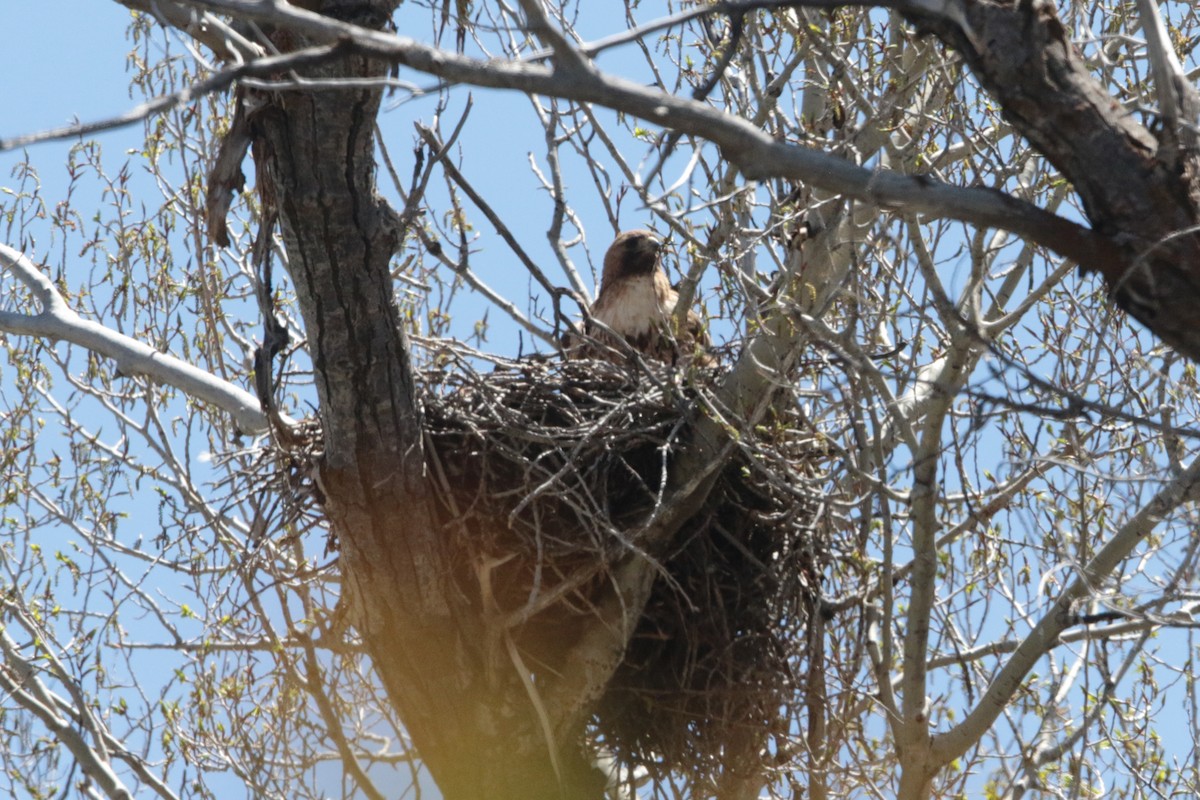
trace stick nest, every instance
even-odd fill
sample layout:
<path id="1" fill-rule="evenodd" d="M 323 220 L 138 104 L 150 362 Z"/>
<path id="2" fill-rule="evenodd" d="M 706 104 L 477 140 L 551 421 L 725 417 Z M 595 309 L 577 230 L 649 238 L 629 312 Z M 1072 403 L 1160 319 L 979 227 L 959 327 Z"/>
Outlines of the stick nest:
<path id="1" fill-rule="evenodd" d="M 439 369 L 426 372 L 423 397 L 429 464 L 447 527 L 482 586 L 481 611 L 506 621 L 531 671 L 554 670 L 595 609 L 617 562 L 633 557 L 654 559 L 660 569 L 622 662 L 593 710 L 592 733 L 630 781 L 647 771 L 660 785 L 681 774 L 715 791 L 723 775 L 760 772 L 764 753 L 781 750 L 801 698 L 807 624 L 818 607 L 822 572 L 827 558 L 820 466 L 828 454 L 796 410 L 774 415 L 753 430 L 733 430 L 736 445 L 705 500 L 666 544 L 645 542 L 646 524 L 666 512 L 664 483 L 677 454 L 688 446 L 688 416 L 715 411 L 705 387 L 717 377 L 709 371 L 684 378 L 667 367 L 587 361 L 500 361 L 491 372 L 476 371 L 460 353 L 443 352 Z"/>

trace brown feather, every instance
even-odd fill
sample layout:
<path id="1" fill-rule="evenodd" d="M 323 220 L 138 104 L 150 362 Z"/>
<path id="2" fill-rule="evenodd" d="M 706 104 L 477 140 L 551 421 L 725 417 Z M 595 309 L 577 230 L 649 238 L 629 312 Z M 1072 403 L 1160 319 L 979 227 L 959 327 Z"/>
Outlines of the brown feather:
<path id="1" fill-rule="evenodd" d="M 591 319 L 585 327 L 585 334 L 595 342 L 572 346 L 568 351 L 570 357 L 598 357 L 623 363 L 627 352 L 620 340 L 648 357 L 671 364 L 679 362 L 708 366 L 714 362 L 708 351 L 709 340 L 698 315 L 689 309 L 683 330 L 672 336 L 672 319 L 678 297 L 660 264 L 661 240 L 650 230 L 634 230 L 620 234 L 606 252 L 598 297 L 591 311 Z"/>

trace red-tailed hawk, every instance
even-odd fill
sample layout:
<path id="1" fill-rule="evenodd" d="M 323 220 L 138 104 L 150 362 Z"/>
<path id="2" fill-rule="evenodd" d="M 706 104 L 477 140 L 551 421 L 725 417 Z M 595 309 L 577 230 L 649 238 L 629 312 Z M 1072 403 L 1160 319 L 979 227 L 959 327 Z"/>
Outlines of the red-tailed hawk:
<path id="1" fill-rule="evenodd" d="M 662 240 L 650 230 L 634 230 L 621 233 L 606 252 L 598 297 L 591 310 L 591 317 L 585 325 L 585 341 L 569 348 L 568 355 L 575 358 L 595 357 L 624 363 L 629 351 L 615 336 L 621 337 L 628 345 L 648 357 L 671 364 L 695 364 L 708 367 L 714 359 L 707 351 L 709 340 L 698 315 L 689 309 L 682 331 L 673 331 L 673 317 L 678 297 L 660 264 Z"/>

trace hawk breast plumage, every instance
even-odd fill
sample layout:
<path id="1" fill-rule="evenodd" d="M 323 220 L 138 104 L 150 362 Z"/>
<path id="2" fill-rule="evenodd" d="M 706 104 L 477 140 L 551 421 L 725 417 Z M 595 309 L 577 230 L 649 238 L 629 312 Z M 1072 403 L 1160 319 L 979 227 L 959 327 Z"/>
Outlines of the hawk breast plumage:
<path id="1" fill-rule="evenodd" d="M 680 330 L 674 330 L 674 314 L 679 294 L 671 287 L 661 263 L 662 240 L 651 230 L 635 230 L 621 233 L 606 251 L 598 296 L 584 329 L 586 342 L 569 350 L 574 357 L 597 357 L 624 362 L 629 350 L 622 343 L 648 357 L 671 364 L 684 363 L 710 364 L 712 359 L 707 351 L 708 338 L 698 315 L 690 309 Z"/>

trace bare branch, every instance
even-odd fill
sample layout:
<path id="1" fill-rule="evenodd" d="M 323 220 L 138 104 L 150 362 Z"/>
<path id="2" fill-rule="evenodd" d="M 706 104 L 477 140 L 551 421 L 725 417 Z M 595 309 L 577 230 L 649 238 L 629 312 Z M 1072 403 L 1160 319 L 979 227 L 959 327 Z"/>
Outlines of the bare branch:
<path id="1" fill-rule="evenodd" d="M 236 62 L 245 61 L 265 55 L 264 49 L 243 36 L 232 26 L 209 12 L 199 12 L 173 0 L 116 0 L 128 8 L 153 16 L 156 19 L 180 30 L 197 41 L 209 47 L 220 59 Z"/>
<path id="2" fill-rule="evenodd" d="M 1152 499 L 1127 521 L 1081 570 L 1075 581 L 1059 596 L 1005 664 L 976 706 L 963 721 L 950 730 L 934 736 L 932 746 L 937 763 L 944 764 L 958 757 L 979 740 L 1008 704 L 1038 660 L 1058 643 L 1060 634 L 1071 624 L 1073 604 L 1087 596 L 1126 559 L 1154 528 L 1183 502 L 1194 497 L 1200 478 L 1200 458 L 1196 458 L 1185 471 L 1165 485 Z"/>
<path id="3" fill-rule="evenodd" d="M 126 126 L 166 112 L 201 97 L 224 90 L 240 78 L 271 75 L 277 72 L 323 63 L 343 56 L 347 51 L 344 47 L 334 44 L 315 47 L 283 55 L 263 57 L 219 72 L 177 92 L 157 97 L 112 118 L 88 123 L 77 123 L 36 133 L 0 140 L 0 152 L 49 141 L 75 138 Z"/>
<path id="4" fill-rule="evenodd" d="M 142 375 L 180 390 L 229 413 L 240 431 L 250 433 L 266 432 L 268 423 L 255 396 L 173 356 L 158 351 L 146 344 L 80 317 L 68 307 L 50 280 L 25 256 L 13 248 L 0 244 L 0 264 L 32 289 L 43 309 L 33 316 L 12 312 L 0 312 L 0 329 L 8 332 L 70 342 L 114 360 L 119 370 L 127 374 Z"/>
<path id="5" fill-rule="evenodd" d="M 1159 109 L 1164 118 L 1164 138 L 1163 145 L 1170 163 L 1177 163 L 1180 158 L 1195 151 L 1200 110 L 1200 96 L 1186 74 L 1175 52 L 1157 5 L 1153 0 L 1137 0 L 1137 8 L 1147 40 L 1148 53 L 1154 75 L 1155 89 L 1159 98 Z"/>
<path id="6" fill-rule="evenodd" d="M 52 691 L 41 678 L 33 662 L 22 655 L 19 646 L 4 628 L 0 626 L 0 652 L 3 656 L 3 665 L 0 669 L 0 686 L 7 695 L 17 700 L 23 708 L 36 715 L 57 740 L 62 742 L 83 771 L 111 800 L 133 800 L 134 795 L 118 776 L 106 752 L 107 745 L 116 745 L 116 741 L 105 729 L 99 732 L 93 731 L 96 741 L 89 742 L 69 717 L 62 716 L 63 712 L 90 719 L 93 726 L 98 724 L 85 705 L 72 705 Z M 157 795 L 167 800 L 175 800 L 177 796 L 163 783 L 143 769 L 136 770 Z M 6 613 L 16 615 L 34 637 L 39 636 L 36 627 L 20 610 L 5 601 Z M 138 759 L 130 759 L 136 768 Z M 47 650 L 43 655 L 53 659 Z"/>
<path id="7" fill-rule="evenodd" d="M 588 66 L 582 55 L 570 41 L 549 21 L 541 0 L 518 0 L 527 18 L 528 30 L 550 47 L 560 69 L 573 70 L 586 70 Z"/>

